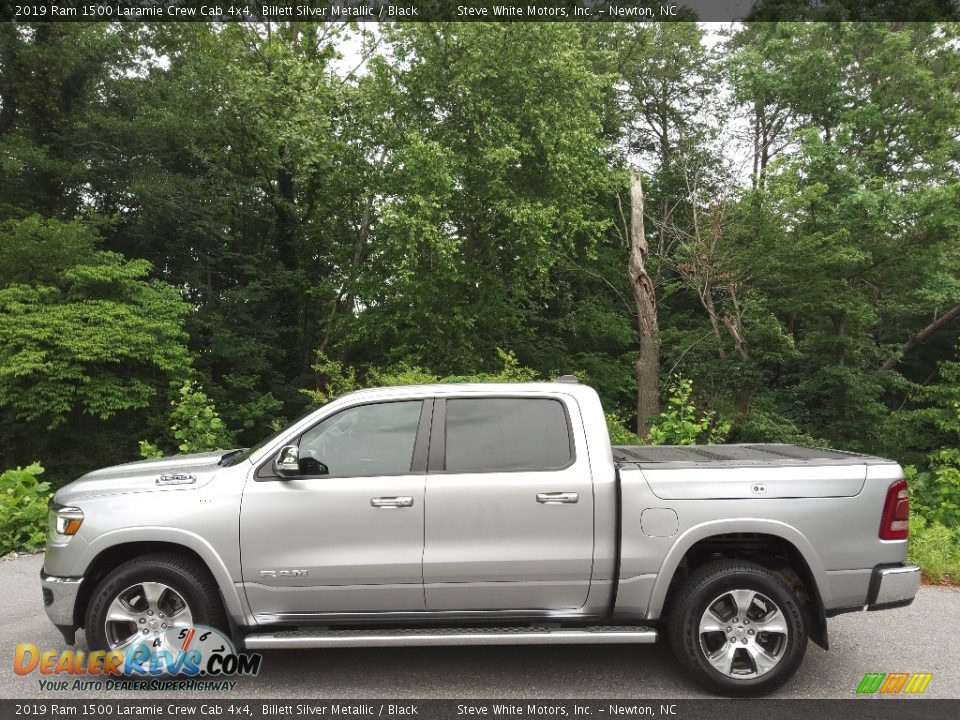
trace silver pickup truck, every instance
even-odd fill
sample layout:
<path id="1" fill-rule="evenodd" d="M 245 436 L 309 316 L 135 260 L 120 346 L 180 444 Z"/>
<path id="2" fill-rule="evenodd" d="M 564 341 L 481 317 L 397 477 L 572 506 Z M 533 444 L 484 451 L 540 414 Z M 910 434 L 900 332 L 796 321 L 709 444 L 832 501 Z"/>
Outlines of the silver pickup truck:
<path id="1" fill-rule="evenodd" d="M 841 451 L 776 444 L 612 448 L 598 394 L 569 377 L 553 383 L 415 386 L 369 389 L 341 397 L 252 448 L 137 462 L 91 472 L 56 492 L 50 508 L 50 532 L 41 580 L 46 612 L 70 644 L 81 627 L 91 649 L 122 650 L 181 625 L 222 627 L 242 649 L 486 644 L 653 643 L 665 630 L 676 656 L 698 682 L 716 693 L 741 696 L 765 694 L 785 682 L 799 667 L 809 638 L 827 649 L 827 618 L 842 612 L 900 607 L 910 603 L 920 587 L 920 569 L 906 564 L 908 495 L 902 469 L 892 461 Z"/>

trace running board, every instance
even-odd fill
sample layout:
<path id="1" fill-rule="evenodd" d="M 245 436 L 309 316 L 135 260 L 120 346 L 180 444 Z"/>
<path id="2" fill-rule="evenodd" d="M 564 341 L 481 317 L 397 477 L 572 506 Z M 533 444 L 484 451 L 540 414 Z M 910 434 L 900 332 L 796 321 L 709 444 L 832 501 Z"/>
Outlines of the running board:
<path id="1" fill-rule="evenodd" d="M 561 628 L 521 626 L 486 628 L 413 628 L 365 630 L 339 630 L 335 629 L 284 631 L 251 634 L 245 638 L 245 647 L 249 650 L 299 648 L 434 646 L 465 645 L 595 644 L 655 643 L 658 632 L 650 628 L 635 626 L 596 626 L 580 628 Z"/>

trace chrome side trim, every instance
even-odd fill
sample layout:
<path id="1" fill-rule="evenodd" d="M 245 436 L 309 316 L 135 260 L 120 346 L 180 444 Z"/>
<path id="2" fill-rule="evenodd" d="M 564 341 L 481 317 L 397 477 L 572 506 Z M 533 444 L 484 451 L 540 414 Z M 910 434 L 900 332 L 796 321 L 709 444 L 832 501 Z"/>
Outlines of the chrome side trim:
<path id="1" fill-rule="evenodd" d="M 520 628 L 478 629 L 428 629 L 386 630 L 300 631 L 250 634 L 245 638 L 245 647 L 250 650 L 292 648 L 379 647 L 472 645 L 595 644 L 647 644 L 656 642 L 657 632 L 649 628 L 600 627 L 583 629 Z"/>
<path id="2" fill-rule="evenodd" d="M 562 622 L 566 621 L 581 622 L 588 620 L 591 616 L 576 609 L 562 610 L 523 610 L 482 610 L 460 611 L 456 610 L 359 612 L 262 613 L 254 613 L 254 619 L 258 625 L 309 623 L 358 623 L 369 622 L 382 624 L 440 622 L 445 623 L 460 623 L 469 621 Z M 600 616 L 596 614 L 594 622 L 602 622 Z"/>

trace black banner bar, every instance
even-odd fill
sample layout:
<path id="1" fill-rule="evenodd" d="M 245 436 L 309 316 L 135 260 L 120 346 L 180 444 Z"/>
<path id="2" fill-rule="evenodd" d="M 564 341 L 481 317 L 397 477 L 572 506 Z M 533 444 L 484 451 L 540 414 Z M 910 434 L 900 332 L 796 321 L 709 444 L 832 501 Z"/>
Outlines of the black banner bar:
<path id="1" fill-rule="evenodd" d="M 853 700 L 668 700 L 630 699 L 592 700 L 383 700 L 315 700 L 216 698 L 202 701 L 160 697 L 135 701 L 101 699 L 79 700 L 0 700 L 0 719 L 60 720 L 65 717 L 97 719 L 118 718 L 243 718 L 249 720 L 271 720 L 291 718 L 319 718 L 323 720 L 382 718 L 389 720 L 443 720 L 503 718 L 520 720 L 633 718 L 659 718 L 663 720 L 689 720 L 703 718 L 714 720 L 741 720 L 758 715 L 784 720 L 831 720 L 922 720 L 960 717 L 960 700 L 930 700 L 871 696 Z"/>
<path id="2" fill-rule="evenodd" d="M 632 22 L 698 21 L 713 22 L 746 21 L 940 21 L 960 19 L 960 0 L 526 0 L 275 0 L 263 2 L 256 0 L 3 0 L 0 19 L 27 22 L 104 22 L 125 21 L 144 22 L 253 22 L 276 21 L 350 22 L 494 21 L 499 22 Z"/>

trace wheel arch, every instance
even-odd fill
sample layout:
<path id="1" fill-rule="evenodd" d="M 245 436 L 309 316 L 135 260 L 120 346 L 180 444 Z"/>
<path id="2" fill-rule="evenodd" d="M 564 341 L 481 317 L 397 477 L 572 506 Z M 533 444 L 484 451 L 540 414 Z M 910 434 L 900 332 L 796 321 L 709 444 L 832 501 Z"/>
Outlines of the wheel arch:
<path id="1" fill-rule="evenodd" d="M 241 621 L 245 615 L 243 603 L 227 568 L 209 545 L 200 538 L 188 533 L 163 533 L 145 535 L 142 528 L 134 528 L 136 535 L 130 536 L 123 532 L 108 534 L 100 537 L 97 546 L 88 548 L 90 559 L 86 564 L 74 609 L 74 622 L 76 627 L 83 627 L 89 602 L 97 585 L 109 572 L 130 559 L 159 552 L 189 557 L 207 570 L 215 581 L 224 610 L 232 622 Z M 165 527 L 157 530 L 171 530 Z"/>
<path id="2" fill-rule="evenodd" d="M 653 588 L 647 614 L 647 619 L 656 620 L 663 616 L 672 592 L 691 569 L 721 557 L 752 559 L 783 576 L 789 585 L 803 587 L 809 596 L 802 598 L 807 609 L 811 639 L 826 650 L 828 646 L 827 627 L 825 608 L 830 600 L 826 572 L 815 550 L 803 534 L 788 524 L 764 519 L 732 519 L 705 523 L 689 529 L 680 536 L 663 561 Z M 790 571 L 797 577 L 789 577 Z"/>

